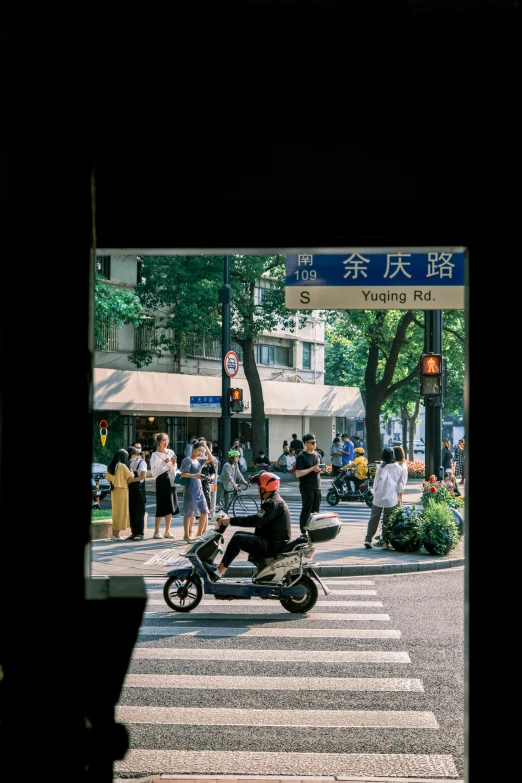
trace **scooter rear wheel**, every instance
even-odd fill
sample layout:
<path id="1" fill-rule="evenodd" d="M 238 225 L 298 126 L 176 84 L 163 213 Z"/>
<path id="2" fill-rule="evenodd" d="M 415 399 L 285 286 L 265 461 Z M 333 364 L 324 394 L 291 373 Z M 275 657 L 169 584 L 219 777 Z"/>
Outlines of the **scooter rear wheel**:
<path id="1" fill-rule="evenodd" d="M 364 495 L 364 500 L 367 506 L 371 508 L 373 503 L 373 494 L 371 490 L 368 490 Z"/>
<path id="2" fill-rule="evenodd" d="M 280 602 L 283 607 L 290 612 L 295 613 L 304 613 L 312 609 L 316 604 L 318 597 L 318 589 L 316 583 L 309 577 L 304 574 L 296 584 L 304 586 L 306 589 L 306 593 L 300 598 L 290 596 L 280 599 Z"/>
<path id="3" fill-rule="evenodd" d="M 192 575 L 183 580 L 175 576 L 169 577 L 164 586 L 163 593 L 164 598 L 168 606 L 174 610 L 180 612 L 188 612 L 197 607 L 202 599 L 203 593 L 200 577 Z"/>
<path id="4" fill-rule="evenodd" d="M 332 506 L 336 506 L 339 502 L 339 495 L 333 490 L 329 490 L 326 496 L 326 500 L 328 504 Z"/>

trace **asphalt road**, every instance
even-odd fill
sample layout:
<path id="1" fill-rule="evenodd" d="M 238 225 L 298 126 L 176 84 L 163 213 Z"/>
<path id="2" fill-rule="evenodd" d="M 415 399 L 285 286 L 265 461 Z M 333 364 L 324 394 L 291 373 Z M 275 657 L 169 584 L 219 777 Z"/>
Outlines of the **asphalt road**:
<path id="1" fill-rule="evenodd" d="M 332 592 L 327 598 L 321 591 L 315 608 L 307 615 L 291 615 L 277 601 L 220 602 L 206 595 L 198 608 L 188 615 L 176 614 L 165 605 L 162 595 L 163 580 L 146 579 L 149 599 L 133 657 L 118 706 L 118 718 L 128 726 L 132 745 L 124 760 L 115 763 L 115 773 L 119 778 L 159 774 L 218 774 L 395 776 L 439 779 L 463 777 L 464 739 L 463 568 L 360 578 L 325 579 Z"/>

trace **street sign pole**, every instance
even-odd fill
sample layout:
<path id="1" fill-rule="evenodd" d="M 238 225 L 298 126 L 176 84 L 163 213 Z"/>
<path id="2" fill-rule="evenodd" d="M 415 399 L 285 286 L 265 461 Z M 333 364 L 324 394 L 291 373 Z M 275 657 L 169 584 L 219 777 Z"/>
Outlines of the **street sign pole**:
<path id="1" fill-rule="evenodd" d="M 425 411 L 425 480 L 429 479 L 430 475 L 435 475 L 438 479 L 441 459 L 443 397 L 441 395 L 432 397 L 424 397 Z M 442 354 L 442 310 L 425 310 L 424 314 L 425 324 L 425 353 Z"/>
<path id="2" fill-rule="evenodd" d="M 229 400 L 230 378 L 225 369 L 225 358 L 230 349 L 230 300 L 229 267 L 229 255 L 224 256 L 224 286 L 218 290 L 218 300 L 222 305 L 222 393 L 220 429 L 220 441 L 222 449 L 222 457 L 221 464 L 223 465 L 226 461 L 231 442 L 231 418 Z"/>

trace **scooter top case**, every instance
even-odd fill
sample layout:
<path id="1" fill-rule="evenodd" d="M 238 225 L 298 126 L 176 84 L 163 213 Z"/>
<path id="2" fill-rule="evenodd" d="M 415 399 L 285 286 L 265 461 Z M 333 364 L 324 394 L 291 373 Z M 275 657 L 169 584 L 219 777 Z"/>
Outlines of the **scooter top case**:
<path id="1" fill-rule="evenodd" d="M 341 530 L 342 524 L 338 514 L 331 512 L 317 513 L 312 515 L 305 529 L 310 537 L 311 540 L 314 544 L 335 539 L 339 534 Z"/>

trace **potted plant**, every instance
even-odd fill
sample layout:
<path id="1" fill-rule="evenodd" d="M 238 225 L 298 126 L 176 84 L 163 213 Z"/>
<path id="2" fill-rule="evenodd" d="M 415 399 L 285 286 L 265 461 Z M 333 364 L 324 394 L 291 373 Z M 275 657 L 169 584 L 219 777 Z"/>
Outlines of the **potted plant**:
<path id="1" fill-rule="evenodd" d="M 430 554 L 439 556 L 447 554 L 458 545 L 460 538 L 459 531 L 455 523 L 452 510 L 448 504 L 431 499 L 424 505 L 420 530 L 421 539 L 425 548 Z"/>
<path id="2" fill-rule="evenodd" d="M 394 550 L 401 552 L 413 552 L 418 550 L 422 544 L 421 532 L 422 512 L 422 508 L 414 506 L 400 506 L 393 512 L 388 521 L 389 537 L 389 541 Z"/>

